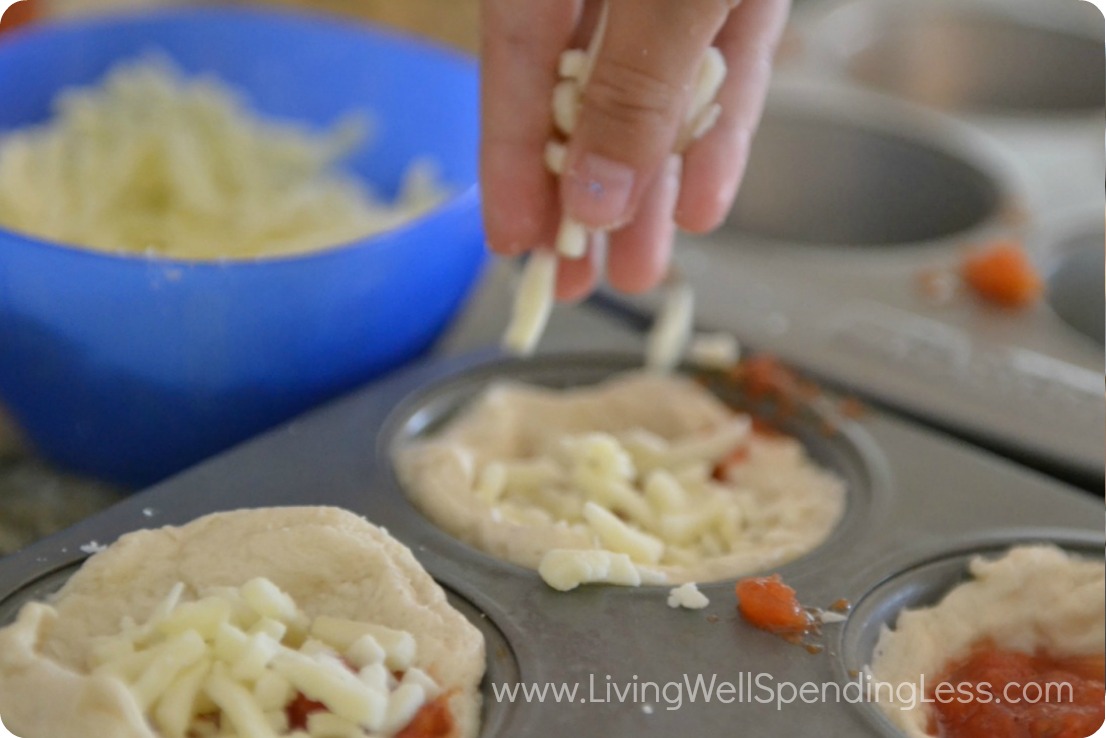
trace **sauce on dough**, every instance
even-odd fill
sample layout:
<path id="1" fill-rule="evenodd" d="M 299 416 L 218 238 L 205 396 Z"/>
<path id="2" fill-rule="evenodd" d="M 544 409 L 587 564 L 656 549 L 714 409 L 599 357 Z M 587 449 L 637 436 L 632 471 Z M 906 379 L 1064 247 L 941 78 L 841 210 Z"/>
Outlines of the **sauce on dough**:
<path id="1" fill-rule="evenodd" d="M 968 657 L 947 665 L 944 676 L 931 695 L 935 714 L 930 723 L 930 731 L 944 738 L 1084 738 L 1103 725 L 1105 716 L 1104 658 L 1102 654 L 1085 657 L 1055 657 L 1043 652 L 1027 654 L 1000 648 L 991 643 L 984 643 L 977 646 Z M 958 691 L 949 698 L 937 699 L 936 691 L 943 682 Z"/>

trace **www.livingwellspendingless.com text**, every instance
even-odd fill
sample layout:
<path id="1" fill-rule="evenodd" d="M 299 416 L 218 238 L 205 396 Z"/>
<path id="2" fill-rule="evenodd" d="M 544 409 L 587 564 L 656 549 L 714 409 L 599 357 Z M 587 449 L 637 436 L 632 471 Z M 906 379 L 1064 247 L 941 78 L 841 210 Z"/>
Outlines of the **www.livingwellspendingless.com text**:
<path id="1" fill-rule="evenodd" d="M 850 681 L 800 682 L 777 680 L 770 674 L 762 672 L 740 672 L 736 674 L 685 674 L 668 681 L 640 680 L 636 674 L 629 680 L 618 680 L 609 675 L 590 674 L 584 682 L 496 683 L 491 684 L 492 699 L 500 703 L 634 704 L 651 709 L 655 707 L 671 711 L 679 710 L 690 704 L 703 703 L 774 705 L 778 711 L 794 704 L 890 702 L 905 710 L 924 704 L 956 702 L 1053 703 L 1071 702 L 1074 697 L 1072 685 L 1066 682 L 1057 682 L 993 685 L 988 682 L 938 683 L 930 689 L 925 680 L 896 684 L 880 681 L 863 672 Z"/>

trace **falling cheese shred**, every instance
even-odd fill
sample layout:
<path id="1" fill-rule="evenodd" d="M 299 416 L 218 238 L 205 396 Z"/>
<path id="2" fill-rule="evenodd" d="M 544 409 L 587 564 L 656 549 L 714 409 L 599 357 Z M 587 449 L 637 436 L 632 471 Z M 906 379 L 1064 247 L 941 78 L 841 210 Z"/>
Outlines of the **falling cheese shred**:
<path id="1" fill-rule="evenodd" d="M 432 676 L 414 666 L 418 647 L 412 634 L 375 624 L 324 616 L 311 619 L 271 581 L 259 577 L 238 588 L 220 587 L 195 600 L 183 601 L 184 584 L 176 585 L 143 625 L 125 621 L 121 634 L 98 639 L 92 650 L 93 672 L 123 680 L 156 730 L 167 738 L 191 738 L 207 736 L 250 738 L 353 738 L 395 735 L 409 724 L 423 706 L 442 692 Z M 307 716 L 306 726 L 290 725 L 288 708 L 299 695 L 322 705 Z"/>
<path id="2" fill-rule="evenodd" d="M 719 370 L 727 370 L 737 365 L 741 357 L 740 345 L 733 335 L 725 333 L 700 333 L 693 336 L 688 348 L 689 359 L 694 364 L 700 367 Z"/>
<path id="3" fill-rule="evenodd" d="M 647 338 L 646 351 L 646 366 L 652 370 L 666 372 L 671 371 L 679 363 L 692 333 L 694 321 L 694 291 L 689 283 L 674 273 L 669 278 L 663 305 Z"/>
<path id="4" fill-rule="evenodd" d="M 532 253 L 524 270 L 516 295 L 511 321 L 503 340 L 504 347 L 513 353 L 525 355 L 533 353 L 545 329 L 553 308 L 558 262 L 556 254 L 551 251 L 539 250 Z"/>

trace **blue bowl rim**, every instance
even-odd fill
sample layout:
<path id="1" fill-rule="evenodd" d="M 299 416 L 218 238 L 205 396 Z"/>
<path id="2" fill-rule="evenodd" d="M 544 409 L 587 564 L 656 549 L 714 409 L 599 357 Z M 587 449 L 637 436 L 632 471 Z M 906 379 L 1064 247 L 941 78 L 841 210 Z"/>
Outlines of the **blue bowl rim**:
<path id="1" fill-rule="evenodd" d="M 75 30 L 94 31 L 124 24 L 159 23 L 210 18 L 213 22 L 230 18 L 259 22 L 277 21 L 301 23 L 323 31 L 346 33 L 400 43 L 439 57 L 444 61 L 475 73 L 478 65 L 475 57 L 435 41 L 393 28 L 367 22 L 344 23 L 338 18 L 301 10 L 200 6 L 103 13 L 92 17 L 59 19 L 19 29 L 0 44 L 0 59 L 25 45 L 60 32 Z M 393 228 L 370 236 L 301 253 L 243 258 L 199 259 L 173 258 L 142 253 L 118 253 L 44 239 L 0 226 L 0 238 L 15 244 L 16 248 L 46 249 L 72 258 L 115 262 L 144 269 L 154 266 L 186 269 L 192 271 L 217 271 L 266 268 L 281 265 L 295 265 L 345 257 L 351 252 L 363 249 L 401 248 L 404 236 L 433 222 L 451 220 L 473 209 L 479 209 L 480 189 L 478 182 L 449 195 L 445 201 L 422 215 Z"/>

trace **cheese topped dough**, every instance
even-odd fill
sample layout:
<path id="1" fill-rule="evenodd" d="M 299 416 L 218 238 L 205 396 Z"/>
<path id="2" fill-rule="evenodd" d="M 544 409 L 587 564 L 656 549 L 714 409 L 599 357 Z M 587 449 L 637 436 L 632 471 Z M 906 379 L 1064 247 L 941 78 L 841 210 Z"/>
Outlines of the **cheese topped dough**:
<path id="1" fill-rule="evenodd" d="M 429 675 L 444 691 L 454 723 L 452 738 L 466 738 L 477 734 L 481 700 L 479 688 L 485 664 L 483 635 L 447 602 L 445 594 L 403 545 L 357 515 L 334 508 L 310 507 L 246 510 L 210 515 L 183 526 L 133 532 L 87 562 L 48 603 L 26 604 L 13 624 L 0 630 L 0 713 L 11 730 L 26 738 L 159 738 L 125 681 L 104 673 L 90 674 L 97 644 L 155 616 L 175 588 L 181 590 L 181 601 L 189 602 L 221 588 L 240 588 L 262 577 L 288 596 L 308 617 L 363 623 L 412 634 L 418 647 L 412 666 Z"/>
<path id="2" fill-rule="evenodd" d="M 806 553 L 824 541 L 844 514 L 845 488 L 839 479 L 810 461 L 798 440 L 753 432 L 750 417 L 732 411 L 715 396 L 688 378 L 643 372 L 622 375 L 595 386 L 556 390 L 506 382 L 494 384 L 439 432 L 399 451 L 397 469 L 411 499 L 432 521 L 451 534 L 499 558 L 538 570 L 551 586 L 564 590 L 591 581 L 633 586 L 647 583 L 715 581 L 782 564 Z"/>

